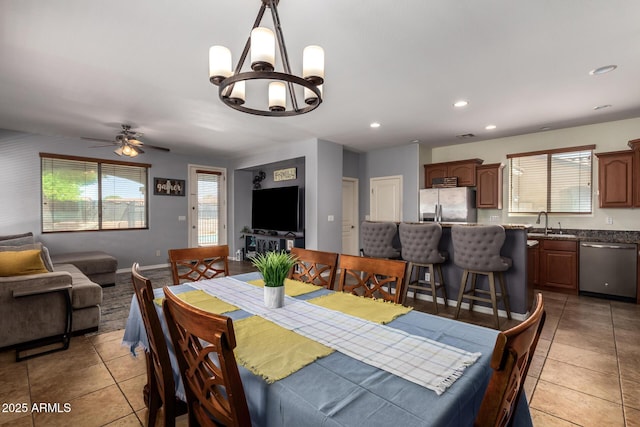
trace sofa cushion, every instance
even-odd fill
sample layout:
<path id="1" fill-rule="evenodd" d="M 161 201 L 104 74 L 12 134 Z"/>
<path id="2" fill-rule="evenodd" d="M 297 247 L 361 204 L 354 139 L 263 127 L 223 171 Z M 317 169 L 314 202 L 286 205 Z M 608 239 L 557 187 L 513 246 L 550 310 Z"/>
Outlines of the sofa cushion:
<path id="1" fill-rule="evenodd" d="M 0 245 L 0 252 L 13 251 L 19 251 L 32 250 L 36 249 L 41 251 L 41 257 L 43 262 L 46 269 L 50 272 L 54 271 L 52 262 L 49 253 L 48 249 L 39 242 L 31 244 L 27 244 L 19 246 L 4 246 Z"/>
<path id="2" fill-rule="evenodd" d="M 70 274 L 72 278 L 72 305 L 74 309 L 78 309 L 97 305 L 101 305 L 102 301 L 103 295 L 101 286 L 93 282 L 81 271 L 75 266 L 71 264 L 55 264 L 55 271 L 64 271 Z"/>
<path id="3" fill-rule="evenodd" d="M 0 246 L 18 246 L 35 243 L 35 241 L 32 232 L 18 234 L 12 235 L 8 235 L 0 236 Z"/>
<path id="4" fill-rule="evenodd" d="M 52 260 L 55 265 L 60 264 L 73 264 L 82 271 L 85 275 L 92 275 L 102 273 L 109 273 L 117 271 L 117 259 L 114 257 L 104 252 L 98 251 L 89 251 L 87 252 L 82 252 L 55 254 L 52 256 Z"/>
<path id="5" fill-rule="evenodd" d="M 41 250 L 37 249 L 30 249 L 32 250 L 16 251 L 10 251 L 0 252 L 0 276 L 6 277 L 42 273 L 47 273 L 48 271 L 44 265 L 41 256 Z"/>

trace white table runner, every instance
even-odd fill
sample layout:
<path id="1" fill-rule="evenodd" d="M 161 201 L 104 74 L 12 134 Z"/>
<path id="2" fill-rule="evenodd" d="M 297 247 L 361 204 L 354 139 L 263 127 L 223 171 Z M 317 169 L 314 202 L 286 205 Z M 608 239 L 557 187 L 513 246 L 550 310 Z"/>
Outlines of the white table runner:
<path id="1" fill-rule="evenodd" d="M 466 367 L 472 365 L 480 357 L 481 353 L 472 353 L 432 340 L 322 307 L 286 296 L 284 308 L 268 309 L 263 304 L 263 289 L 229 277 L 225 277 L 189 283 L 192 287 L 200 289 L 248 312 L 258 315 L 279 325 L 337 350 L 353 358 L 427 388 L 440 395 L 462 375 Z"/>

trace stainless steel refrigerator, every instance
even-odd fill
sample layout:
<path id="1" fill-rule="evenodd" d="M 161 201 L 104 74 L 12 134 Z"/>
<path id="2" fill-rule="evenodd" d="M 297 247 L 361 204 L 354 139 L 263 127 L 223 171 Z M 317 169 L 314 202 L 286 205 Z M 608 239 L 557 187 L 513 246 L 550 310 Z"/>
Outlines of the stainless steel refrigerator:
<path id="1" fill-rule="evenodd" d="M 468 187 L 455 187 L 451 188 L 440 188 L 424 189 L 420 190 L 419 201 L 419 220 L 424 221 L 451 222 L 477 222 L 476 195 L 475 189 Z"/>

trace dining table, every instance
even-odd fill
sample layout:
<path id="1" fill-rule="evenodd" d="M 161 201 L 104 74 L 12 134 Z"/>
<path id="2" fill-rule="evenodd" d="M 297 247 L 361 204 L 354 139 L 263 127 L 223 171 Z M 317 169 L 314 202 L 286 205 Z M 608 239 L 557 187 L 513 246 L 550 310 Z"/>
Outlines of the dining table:
<path id="1" fill-rule="evenodd" d="M 472 426 L 492 373 L 490 361 L 498 331 L 414 310 L 409 307 L 364 298 L 309 285 L 286 284 L 285 309 L 265 309 L 259 298 L 260 274 L 254 272 L 168 287 L 175 295 L 214 302 L 210 311 L 219 312 L 233 319 L 237 342 L 235 352 L 253 427 L 349 426 Z M 148 349 L 148 342 L 137 299 L 133 295 L 122 344 L 129 347 L 134 358 L 138 347 Z M 163 288 L 154 290 L 156 310 L 160 318 L 169 350 L 178 398 L 185 400 L 184 389 L 162 309 Z M 513 426 L 529 427 L 533 425 L 524 391 L 516 407 Z M 268 365 L 277 365 L 281 356 L 283 362 L 268 372 Z"/>

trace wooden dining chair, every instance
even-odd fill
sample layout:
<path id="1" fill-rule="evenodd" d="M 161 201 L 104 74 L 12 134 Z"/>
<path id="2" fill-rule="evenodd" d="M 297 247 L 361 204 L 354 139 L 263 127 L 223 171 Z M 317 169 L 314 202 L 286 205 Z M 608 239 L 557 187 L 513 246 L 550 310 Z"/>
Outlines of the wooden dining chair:
<path id="1" fill-rule="evenodd" d="M 251 425 L 250 416 L 243 387 L 233 351 L 236 346 L 236 342 L 232 320 L 228 317 L 211 313 L 192 306 L 181 300 L 172 293 L 169 287 L 164 287 L 165 299 L 163 305 L 163 309 L 176 354 L 186 394 L 189 417 L 189 425 L 216 426 L 220 425 L 245 427 Z"/>
<path id="2" fill-rule="evenodd" d="M 147 384 L 144 389 L 145 401 L 148 407 L 148 413 L 147 426 L 154 426 L 159 409 L 164 405 L 164 426 L 175 426 L 175 417 L 185 412 L 178 409 L 175 393 L 175 385 L 166 341 L 154 303 L 154 295 L 151 281 L 140 274 L 138 263 L 133 263 L 131 273 L 133 286 L 140 310 L 141 315 L 148 340 L 148 348 L 145 354 L 147 365 Z"/>
<path id="3" fill-rule="evenodd" d="M 502 427 L 512 424 L 514 411 L 521 397 L 523 383 L 526 379 L 528 370 L 535 351 L 540 334 L 545 322 L 546 314 L 544 308 L 542 293 L 537 293 L 533 312 L 526 320 L 514 327 L 498 334 L 491 360 L 491 365 L 493 372 L 486 390 L 477 416 L 474 425 L 478 427 L 498 426 Z"/>
<path id="4" fill-rule="evenodd" d="M 168 251 L 174 285 L 179 284 L 181 280 L 192 282 L 222 276 L 228 275 L 228 260 L 229 250 L 228 245 L 220 245 L 216 246 L 210 246 L 179 249 L 171 249 Z"/>
<path id="5" fill-rule="evenodd" d="M 288 278 L 324 287 L 328 289 L 333 289 L 335 280 L 339 254 L 335 253 L 299 248 L 295 247 L 291 249 L 291 253 L 296 259 L 296 263 L 290 271 Z"/>
<path id="6" fill-rule="evenodd" d="M 341 254 L 339 260 L 339 267 L 341 271 L 339 282 L 339 291 L 346 292 L 350 292 L 357 295 L 380 298 L 400 304 L 403 297 L 403 285 L 406 269 L 406 261 L 363 257 Z M 393 293 L 392 288 L 396 290 Z M 383 287 L 387 287 L 386 291 Z"/>

